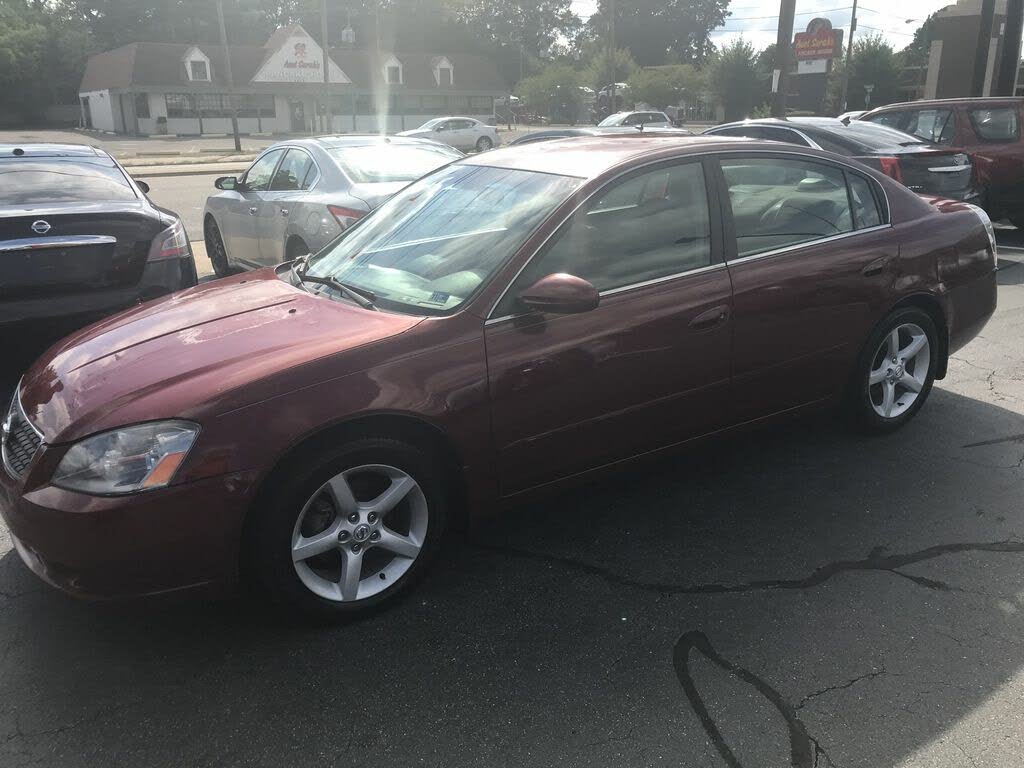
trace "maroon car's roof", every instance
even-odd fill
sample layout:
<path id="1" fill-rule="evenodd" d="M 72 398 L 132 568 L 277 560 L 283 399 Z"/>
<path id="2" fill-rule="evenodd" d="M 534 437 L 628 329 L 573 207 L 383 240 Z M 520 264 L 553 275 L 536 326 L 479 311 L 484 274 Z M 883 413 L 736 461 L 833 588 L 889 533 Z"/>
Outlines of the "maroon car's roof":
<path id="1" fill-rule="evenodd" d="M 574 137 L 498 149 L 468 157 L 458 163 L 501 167 L 588 178 L 593 178 L 612 168 L 635 158 L 663 151 L 670 155 L 674 149 L 681 156 L 693 151 L 703 151 L 716 146 L 734 146 L 739 143 L 750 144 L 754 139 L 716 136 L 642 135 L 622 135 L 595 137 Z"/>

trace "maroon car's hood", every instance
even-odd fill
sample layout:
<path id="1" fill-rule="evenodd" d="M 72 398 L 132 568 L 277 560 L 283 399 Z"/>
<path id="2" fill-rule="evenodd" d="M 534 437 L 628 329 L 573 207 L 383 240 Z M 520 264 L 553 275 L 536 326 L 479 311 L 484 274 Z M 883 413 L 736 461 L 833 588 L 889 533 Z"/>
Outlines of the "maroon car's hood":
<path id="1" fill-rule="evenodd" d="M 22 382 L 22 402 L 28 416 L 50 443 L 65 442 L 99 430 L 152 419 L 192 416 L 244 405 L 262 396 L 256 391 L 247 396 L 247 385 L 301 365 L 404 332 L 416 324 L 419 318 L 365 310 L 347 303 L 314 296 L 277 278 L 271 269 L 210 283 L 118 314 L 65 339 L 46 353 L 27 373 Z"/>

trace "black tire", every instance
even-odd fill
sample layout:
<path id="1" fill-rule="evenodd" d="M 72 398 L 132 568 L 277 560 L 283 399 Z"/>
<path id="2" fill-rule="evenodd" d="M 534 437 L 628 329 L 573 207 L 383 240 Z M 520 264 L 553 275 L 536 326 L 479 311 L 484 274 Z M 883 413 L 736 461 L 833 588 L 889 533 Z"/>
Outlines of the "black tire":
<path id="1" fill-rule="evenodd" d="M 246 537 L 245 570 L 272 601 L 287 611 L 320 621 L 342 621 L 367 615 L 391 604 L 408 591 L 422 578 L 438 551 L 447 529 L 449 499 L 442 470 L 427 452 L 399 440 L 366 437 L 289 464 L 255 515 Z M 428 524 L 420 552 L 403 574 L 383 590 L 365 598 L 345 602 L 330 600 L 314 593 L 300 578 L 292 560 L 292 535 L 304 506 L 325 483 L 343 471 L 366 465 L 386 465 L 401 470 L 419 485 L 427 504 Z"/>
<path id="2" fill-rule="evenodd" d="M 493 141 L 489 137 L 483 136 L 485 137 L 480 137 L 476 143 L 476 148 L 477 152 L 482 152 L 490 150 L 493 146 Z"/>
<path id="3" fill-rule="evenodd" d="M 850 387 L 849 410 L 857 426 L 868 433 L 885 434 L 900 428 L 912 419 L 923 406 L 930 393 L 942 351 L 939 344 L 939 338 L 933 319 L 924 311 L 915 307 L 905 307 L 893 311 L 876 326 L 858 359 Z M 927 370 L 921 388 L 916 397 L 904 411 L 891 417 L 885 417 L 876 411 L 875 402 L 878 398 L 878 384 L 873 387 L 869 384 L 870 373 L 885 362 L 883 346 L 892 330 L 907 325 L 915 325 L 923 331 L 927 338 L 929 351 Z M 895 391 L 906 394 L 908 390 L 901 388 Z"/>
<path id="4" fill-rule="evenodd" d="M 204 226 L 204 238 L 207 254 L 215 273 L 219 277 L 225 277 L 233 273 L 228 261 L 225 246 L 218 226 L 212 217 L 207 217 Z"/>

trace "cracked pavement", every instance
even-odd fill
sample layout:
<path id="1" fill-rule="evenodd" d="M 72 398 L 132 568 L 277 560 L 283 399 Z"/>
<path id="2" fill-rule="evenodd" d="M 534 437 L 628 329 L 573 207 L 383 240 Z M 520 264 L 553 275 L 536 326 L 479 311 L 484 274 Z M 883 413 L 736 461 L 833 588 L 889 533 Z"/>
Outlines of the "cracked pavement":
<path id="1" fill-rule="evenodd" d="M 1019 766 L 1024 750 L 1024 280 L 1024 249 L 1003 255 L 998 312 L 979 338 L 952 358 L 948 376 L 910 427 L 885 438 L 861 438 L 826 415 L 679 454 L 512 511 L 449 547 L 439 570 L 393 610 L 342 628 L 288 626 L 246 600 L 196 604 L 83 604 L 55 593 L 26 572 L 0 529 L 0 766 L 375 766 L 386 762 L 427 766 L 685 766 L 713 768 Z M 1001 244 L 1024 245 L 1014 229 L 1002 229 Z"/>

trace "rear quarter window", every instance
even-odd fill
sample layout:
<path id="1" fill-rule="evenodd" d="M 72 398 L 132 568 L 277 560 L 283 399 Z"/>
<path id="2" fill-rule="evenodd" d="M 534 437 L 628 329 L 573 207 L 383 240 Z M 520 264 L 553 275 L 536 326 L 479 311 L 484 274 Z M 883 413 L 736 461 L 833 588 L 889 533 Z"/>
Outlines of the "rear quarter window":
<path id="1" fill-rule="evenodd" d="M 1007 142 L 1016 141 L 1019 137 L 1019 122 L 1016 107 L 1000 107 L 998 108 L 974 108 L 968 109 L 968 114 L 975 132 L 981 140 L 995 142 Z"/>
<path id="2" fill-rule="evenodd" d="M 133 201 L 139 198 L 119 168 L 109 163 L 72 160 L 36 159 L 12 159 L 0 162 L 0 205 L 22 205 L 26 204 L 107 201 Z"/>

